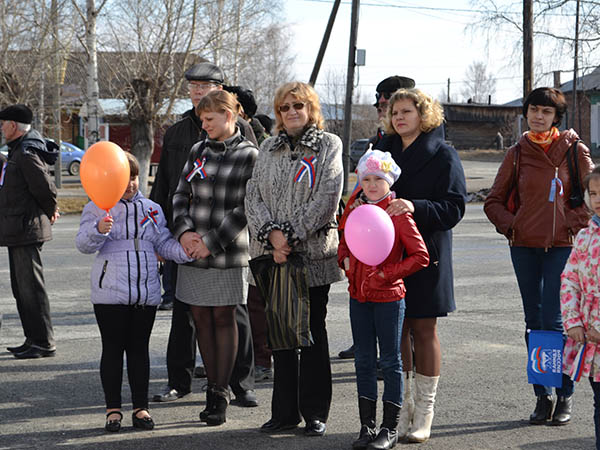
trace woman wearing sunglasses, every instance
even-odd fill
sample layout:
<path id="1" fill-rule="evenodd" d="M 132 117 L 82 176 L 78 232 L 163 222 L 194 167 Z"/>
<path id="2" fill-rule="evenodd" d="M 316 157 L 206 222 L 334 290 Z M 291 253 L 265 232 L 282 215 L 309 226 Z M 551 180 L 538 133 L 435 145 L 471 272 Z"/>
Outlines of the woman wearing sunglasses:
<path id="1" fill-rule="evenodd" d="M 330 284 L 342 280 L 342 274 L 337 264 L 338 237 L 335 216 L 342 190 L 343 174 L 341 154 L 342 144 L 339 137 L 323 131 L 323 120 L 317 94 L 309 84 L 291 81 L 276 90 L 274 105 L 278 135 L 264 141 L 251 178 L 247 185 L 246 212 L 250 233 L 250 257 L 271 253 L 276 264 L 284 263 L 291 252 L 301 254 L 308 272 L 310 313 L 310 328 L 314 344 L 299 350 L 284 350 L 273 351 L 274 367 L 274 382 L 271 419 L 261 427 L 261 431 L 270 433 L 295 428 L 304 417 L 306 436 L 322 436 L 325 432 L 332 394 L 328 340 L 325 322 Z"/>

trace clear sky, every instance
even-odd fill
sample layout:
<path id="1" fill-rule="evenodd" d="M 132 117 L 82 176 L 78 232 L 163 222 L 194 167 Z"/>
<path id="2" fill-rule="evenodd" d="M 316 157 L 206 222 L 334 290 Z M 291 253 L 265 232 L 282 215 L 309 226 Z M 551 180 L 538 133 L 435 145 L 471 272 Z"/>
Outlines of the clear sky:
<path id="1" fill-rule="evenodd" d="M 522 84 L 521 68 L 519 54 L 511 60 L 511 55 L 518 44 L 519 32 L 507 29 L 493 37 L 491 46 L 487 49 L 484 30 L 473 33 L 466 30 L 466 26 L 478 18 L 468 0 L 455 0 L 451 2 L 438 0 L 393 1 L 389 0 L 362 0 L 360 9 L 358 47 L 366 50 L 366 65 L 358 70 L 358 85 L 362 94 L 374 99 L 374 91 L 378 82 L 390 75 L 404 75 L 415 79 L 418 87 L 437 98 L 447 84 L 447 78 L 451 80 L 450 93 L 453 101 L 464 100 L 460 94 L 467 67 L 474 61 L 483 61 L 497 80 L 496 95 L 491 98 L 494 103 L 504 103 L 521 96 Z M 295 70 L 297 78 L 308 82 L 333 4 L 333 0 L 285 0 L 285 10 L 287 21 L 291 23 L 290 36 L 293 51 L 297 56 Z M 337 18 L 317 83 L 317 88 L 321 87 L 328 69 L 345 72 L 347 64 L 351 9 L 351 0 L 343 0 L 338 12 Z"/>

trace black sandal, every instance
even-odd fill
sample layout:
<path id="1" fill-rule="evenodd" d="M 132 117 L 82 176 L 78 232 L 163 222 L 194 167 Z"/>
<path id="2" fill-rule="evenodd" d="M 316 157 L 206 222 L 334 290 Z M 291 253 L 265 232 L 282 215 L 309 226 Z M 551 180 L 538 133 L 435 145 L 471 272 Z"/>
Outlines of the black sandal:
<path id="1" fill-rule="evenodd" d="M 107 420 L 105 426 L 105 430 L 111 432 L 117 432 L 120 430 L 121 426 L 121 421 L 123 417 L 122 413 L 119 411 L 112 411 L 106 414 Z M 112 415 L 113 414 L 117 414 L 120 416 L 119 419 L 108 420 L 108 417 Z"/>
<path id="2" fill-rule="evenodd" d="M 155 424 L 152 418 L 148 416 L 148 417 L 139 418 L 135 415 L 141 411 L 149 412 L 147 408 L 141 408 L 136 410 L 132 414 L 132 419 L 133 427 L 145 430 L 151 430 L 154 428 Z"/>

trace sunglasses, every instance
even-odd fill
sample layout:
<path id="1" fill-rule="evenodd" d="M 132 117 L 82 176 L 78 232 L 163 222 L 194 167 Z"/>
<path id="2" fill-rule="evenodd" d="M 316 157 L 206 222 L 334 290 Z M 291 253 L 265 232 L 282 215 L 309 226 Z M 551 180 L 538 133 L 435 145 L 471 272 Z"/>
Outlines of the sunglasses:
<path id="1" fill-rule="evenodd" d="M 295 108 L 293 109 L 297 111 L 304 109 L 305 103 L 301 102 L 296 102 L 291 105 L 289 104 L 284 104 L 280 105 L 278 109 L 281 113 L 285 113 L 289 111 L 291 107 Z"/>
<path id="2" fill-rule="evenodd" d="M 393 93 L 389 92 L 377 92 L 375 96 L 377 101 L 382 97 L 387 100 L 389 100 L 391 97 Z"/>

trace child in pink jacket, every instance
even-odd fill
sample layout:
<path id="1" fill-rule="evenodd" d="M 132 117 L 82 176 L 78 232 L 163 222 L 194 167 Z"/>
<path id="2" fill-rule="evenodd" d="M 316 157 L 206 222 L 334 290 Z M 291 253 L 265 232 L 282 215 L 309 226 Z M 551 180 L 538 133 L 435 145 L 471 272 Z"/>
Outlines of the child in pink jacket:
<path id="1" fill-rule="evenodd" d="M 596 449 L 600 450 L 600 303 L 600 167 L 596 167 L 587 177 L 584 184 L 586 191 L 585 196 L 586 204 L 595 213 L 588 225 L 577 234 L 573 248 L 561 277 L 561 309 L 563 324 L 568 336 L 564 349 L 563 372 L 575 379 L 579 375 L 589 378 L 594 394 L 594 416 L 596 440 Z"/>

